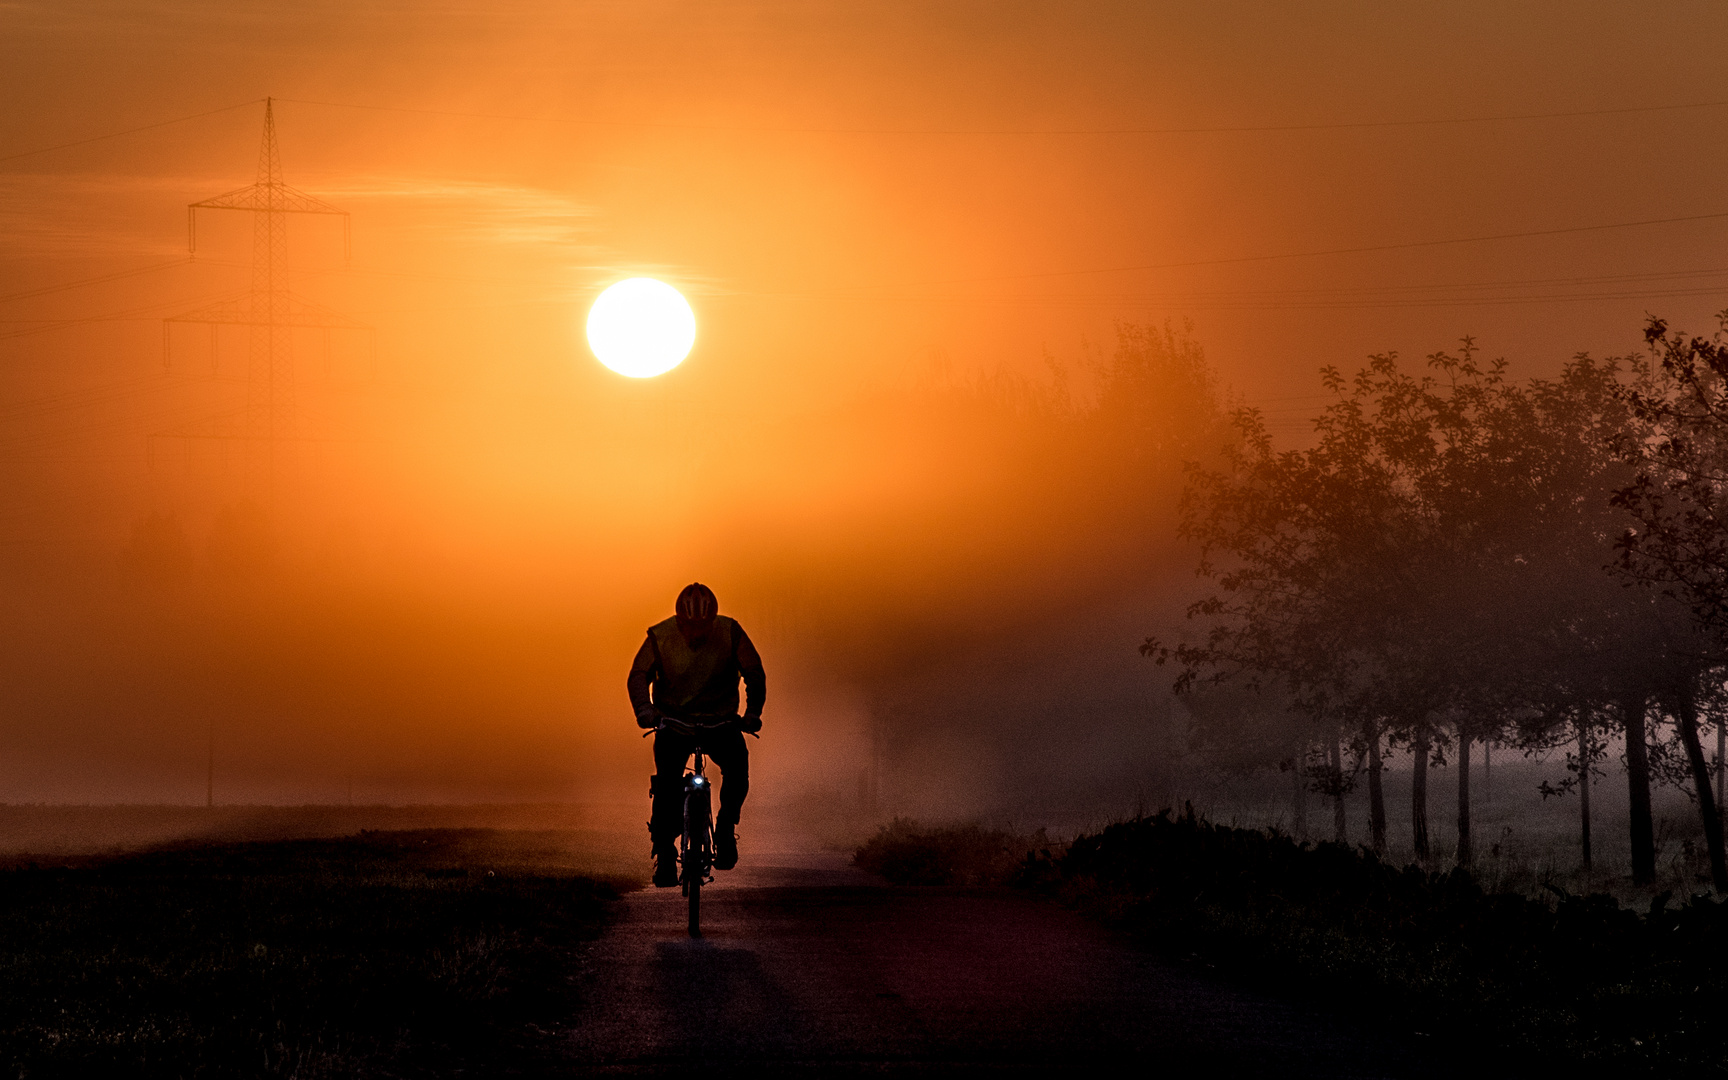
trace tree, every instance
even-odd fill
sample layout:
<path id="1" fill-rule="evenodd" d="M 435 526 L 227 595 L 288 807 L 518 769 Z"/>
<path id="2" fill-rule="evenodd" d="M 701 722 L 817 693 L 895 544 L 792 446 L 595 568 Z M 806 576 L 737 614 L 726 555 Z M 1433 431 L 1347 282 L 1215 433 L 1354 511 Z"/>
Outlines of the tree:
<path id="1" fill-rule="evenodd" d="M 1587 872 L 1593 868 L 1591 805 L 1591 790 L 1593 778 L 1600 773 L 1595 764 L 1603 756 L 1606 746 L 1590 707 L 1579 705 L 1570 710 L 1571 732 L 1575 737 L 1575 748 L 1565 753 L 1566 768 L 1571 775 L 1556 784 L 1541 782 L 1538 789 L 1544 798 L 1564 795 L 1575 790 L 1580 796 L 1580 838 L 1582 867 Z M 1561 739 L 1565 739 L 1565 729 L 1556 724 L 1551 730 L 1558 733 Z M 1538 739 L 1526 741 L 1527 746 L 1537 745 Z"/>
<path id="2" fill-rule="evenodd" d="M 1201 643 L 1170 646 L 1149 638 L 1142 650 L 1161 663 L 1173 659 L 1184 668 L 1176 681 L 1179 693 L 1204 680 L 1216 683 L 1234 680 L 1275 693 L 1320 725 L 1350 736 L 1369 771 L 1372 839 L 1383 846 L 1385 819 L 1378 764 L 1381 736 L 1406 734 L 1419 747 L 1429 742 L 1431 716 L 1446 705 L 1432 624 L 1438 572 L 1431 527 L 1397 447 L 1420 435 L 1421 386 L 1398 371 L 1395 355 L 1377 357 L 1351 381 L 1329 368 L 1323 378 L 1337 399 L 1316 421 L 1318 444 L 1309 450 L 1276 452 L 1257 410 L 1240 410 L 1233 416 L 1241 436 L 1219 469 L 1192 467 L 1182 504 L 1182 533 L 1201 547 L 1200 574 L 1215 580 L 1218 591 L 1191 606 L 1189 616 L 1209 623 Z M 1426 804 L 1420 785 L 1412 813 L 1419 854 L 1425 858 Z M 1329 746 L 1327 774 L 1343 780 L 1342 754 Z"/>
<path id="3" fill-rule="evenodd" d="M 1150 638 L 1143 651 L 1184 666 L 1179 685 L 1199 679 L 1268 681 L 1308 716 L 1351 731 L 1379 815 L 1377 756 L 1382 736 L 1413 755 L 1411 822 L 1416 857 L 1428 858 L 1427 767 L 1457 753 L 1459 862 L 1472 860 L 1469 753 L 1475 742 L 1510 736 L 1521 742 L 1552 740 L 1557 727 L 1615 714 L 1626 734 L 1635 877 L 1648 881 L 1655 873 L 1646 708 L 1659 699 L 1684 720 L 1682 687 L 1697 687 L 1701 653 L 1683 611 L 1650 590 L 1629 589 L 1605 572 L 1629 517 L 1613 497 L 1633 476 L 1622 449 L 1632 417 L 1620 362 L 1576 357 L 1558 379 L 1512 383 L 1501 360 L 1484 364 L 1467 338 L 1457 353 L 1433 353 L 1424 376 L 1404 372 L 1393 355 L 1377 356 L 1349 382 L 1329 368 L 1324 379 L 1338 397 L 1315 422 L 1318 443 L 1311 450 L 1275 452 L 1255 412 L 1236 414 L 1244 438 L 1221 470 L 1192 469 L 1183 504 L 1183 533 L 1201 545 L 1200 571 L 1217 590 L 1191 607 L 1190 616 L 1211 623 L 1203 643 L 1169 648 Z M 1695 719 L 1677 724 L 1684 743 Z"/>
<path id="4" fill-rule="evenodd" d="M 1652 586 L 1688 607 L 1699 634 L 1680 648 L 1686 660 L 1668 681 L 1664 695 L 1676 714 L 1678 734 L 1691 769 L 1694 793 L 1704 825 L 1714 887 L 1728 893 L 1728 860 L 1724 859 L 1722 825 L 1699 735 L 1695 702 L 1701 673 L 1722 666 L 1728 631 L 1728 401 L 1728 342 L 1723 341 L 1728 312 L 1722 313 L 1716 335 L 1706 338 L 1670 332 L 1665 321 L 1651 317 L 1644 334 L 1655 363 L 1641 362 L 1635 380 L 1621 392 L 1634 419 L 1620 444 L 1622 456 L 1636 467 L 1636 475 L 1615 494 L 1615 501 L 1637 520 L 1619 538 L 1619 570 L 1631 580 Z"/>
<path id="5" fill-rule="evenodd" d="M 1685 702 L 1699 677 L 1701 652 L 1697 636 L 1673 603 L 1643 590 L 1628 590 L 1603 571 L 1612 560 L 1612 544 L 1628 523 L 1613 495 L 1632 478 L 1622 452 L 1632 420 L 1621 362 L 1575 357 L 1558 379 L 1512 384 L 1503 377 L 1504 362 L 1481 366 L 1468 339 L 1459 355 L 1435 354 L 1429 364 L 1443 377 L 1426 385 L 1437 438 L 1413 445 L 1414 460 L 1407 465 L 1436 521 L 1434 536 L 1461 546 L 1451 553 L 1450 578 L 1460 586 L 1449 603 L 1451 647 L 1461 650 L 1452 665 L 1459 746 L 1459 860 L 1469 862 L 1468 751 L 1473 737 L 1508 726 L 1529 732 L 1532 718 L 1550 718 L 1614 701 L 1625 735 L 1635 879 L 1654 880 L 1654 854 L 1646 709 L 1651 701 Z"/>

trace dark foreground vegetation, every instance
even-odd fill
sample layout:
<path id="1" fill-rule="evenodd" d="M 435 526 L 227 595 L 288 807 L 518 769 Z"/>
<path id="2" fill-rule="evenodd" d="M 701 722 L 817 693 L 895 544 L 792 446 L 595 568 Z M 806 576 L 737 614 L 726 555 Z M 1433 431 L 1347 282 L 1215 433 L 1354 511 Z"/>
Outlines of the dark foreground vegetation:
<path id="1" fill-rule="evenodd" d="M 519 835 L 474 829 L 363 834 L 343 839 L 195 847 L 56 866 L 17 865 L 0 872 L 0 1070 L 11 1076 L 450 1076 L 482 1064 L 487 1075 L 535 1067 L 553 1029 L 573 1019 L 571 950 L 600 931 L 613 886 L 535 865 Z"/>
<path id="2" fill-rule="evenodd" d="M 1623 908 L 1608 896 L 1575 896 L 1553 889 L 1545 902 L 1514 894 L 1486 895 L 1465 869 L 1440 873 L 1390 866 L 1366 849 L 1300 844 L 1280 834 L 1211 825 L 1190 813 L 1122 821 L 1055 850 L 1030 837 L 977 828 L 926 830 L 899 820 L 857 850 L 857 864 L 905 884 L 1011 884 L 1044 892 L 1127 931 L 1167 956 L 1202 959 L 1245 981 L 1335 1005 L 1367 1021 L 1433 1041 L 1437 1054 L 1496 1064 L 1493 1073 L 1543 1070 L 1570 1076 L 1728 1076 L 1728 1031 L 1719 1020 L 1728 997 L 1728 906 L 1700 896 L 1674 901 L 1664 894 L 1644 914 Z M 979 876 L 981 866 L 999 869 L 993 881 Z"/>
<path id="3" fill-rule="evenodd" d="M 854 864 L 898 884 L 937 886 L 981 886 L 1006 884 L 1019 881 L 1030 853 L 1051 846 L 1043 834 L 1025 835 L 968 824 L 947 828 L 926 828 L 911 820 L 897 817 L 855 852 Z"/>

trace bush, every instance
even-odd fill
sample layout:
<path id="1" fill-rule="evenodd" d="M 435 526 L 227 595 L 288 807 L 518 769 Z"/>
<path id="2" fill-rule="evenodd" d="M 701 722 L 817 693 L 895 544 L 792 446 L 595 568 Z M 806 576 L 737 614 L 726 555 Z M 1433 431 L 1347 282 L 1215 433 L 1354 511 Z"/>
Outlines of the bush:
<path id="1" fill-rule="evenodd" d="M 913 820 L 897 818 L 854 852 L 854 865 L 880 875 L 896 884 L 909 885 L 987 886 L 1008 884 L 1019 879 L 1023 866 L 1040 848 L 1048 860 L 1050 843 L 1042 830 L 1028 836 L 988 829 L 975 824 L 946 828 L 925 829 Z"/>

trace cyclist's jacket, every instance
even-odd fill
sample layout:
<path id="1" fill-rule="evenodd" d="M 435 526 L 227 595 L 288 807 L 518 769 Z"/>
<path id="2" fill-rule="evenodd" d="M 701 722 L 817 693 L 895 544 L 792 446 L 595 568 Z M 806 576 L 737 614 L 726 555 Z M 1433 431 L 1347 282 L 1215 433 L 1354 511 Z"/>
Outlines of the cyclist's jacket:
<path id="1" fill-rule="evenodd" d="M 639 716 L 648 706 L 672 716 L 739 714 L 739 682 L 742 677 L 747 695 L 744 715 L 753 718 L 761 714 L 765 698 L 765 675 L 760 656 L 742 627 L 733 618 L 719 615 L 705 638 L 693 647 L 678 628 L 675 617 L 651 626 L 629 674 L 628 688 L 633 708 Z"/>

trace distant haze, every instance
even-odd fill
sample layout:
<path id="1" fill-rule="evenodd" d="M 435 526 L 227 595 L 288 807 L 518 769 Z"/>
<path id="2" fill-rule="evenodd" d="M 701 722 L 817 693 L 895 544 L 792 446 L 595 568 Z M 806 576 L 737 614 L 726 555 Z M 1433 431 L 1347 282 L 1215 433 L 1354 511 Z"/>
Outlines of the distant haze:
<path id="1" fill-rule="evenodd" d="M 1322 402 L 1316 369 L 1392 349 L 1418 357 L 1472 333 L 1520 374 L 1549 373 L 1576 351 L 1627 352 L 1647 311 L 1700 331 L 1728 301 L 1728 218 L 1310 258 L 1249 258 L 1727 213 L 1728 107 L 1420 126 L 1124 134 L 1122 129 L 1251 128 L 1522 115 L 1718 101 L 1728 12 L 1716 5 L 1050 4 L 957 3 L 649 4 L 12 4 L 0 11 L 0 670 L 0 801 L 203 801 L 212 736 L 219 802 L 593 801 L 644 796 L 650 764 L 625 706 L 624 672 L 643 632 L 689 580 L 705 580 L 760 641 L 771 682 L 756 798 L 783 802 L 838 791 L 887 811 L 963 814 L 968 806 L 1101 804 L 1169 791 L 1169 677 L 1136 656 L 1139 641 L 1178 623 L 1193 563 L 1172 535 L 1182 457 L 1208 453 L 1205 410 L 1238 401 L 1265 406 L 1278 436 L 1297 441 Z M 253 182 L 265 96 L 272 94 L 287 182 L 352 213 L 352 263 L 335 219 L 296 217 L 288 231 L 292 289 L 365 328 L 294 332 L 296 441 L 282 444 L 267 481 L 242 443 L 207 436 L 247 400 L 248 331 L 160 321 L 249 289 L 254 225 L 247 214 L 200 213 L 197 260 L 186 262 L 186 205 Z M 675 283 L 697 310 L 698 344 L 685 364 L 657 381 L 620 380 L 586 353 L 581 318 L 601 287 L 634 274 Z M 49 153 L 8 156 L 254 100 L 259 104 Z M 1126 355 L 1156 374 L 1142 386 L 1112 367 Z M 1177 379 L 1189 359 L 1216 376 L 1208 387 Z"/>

